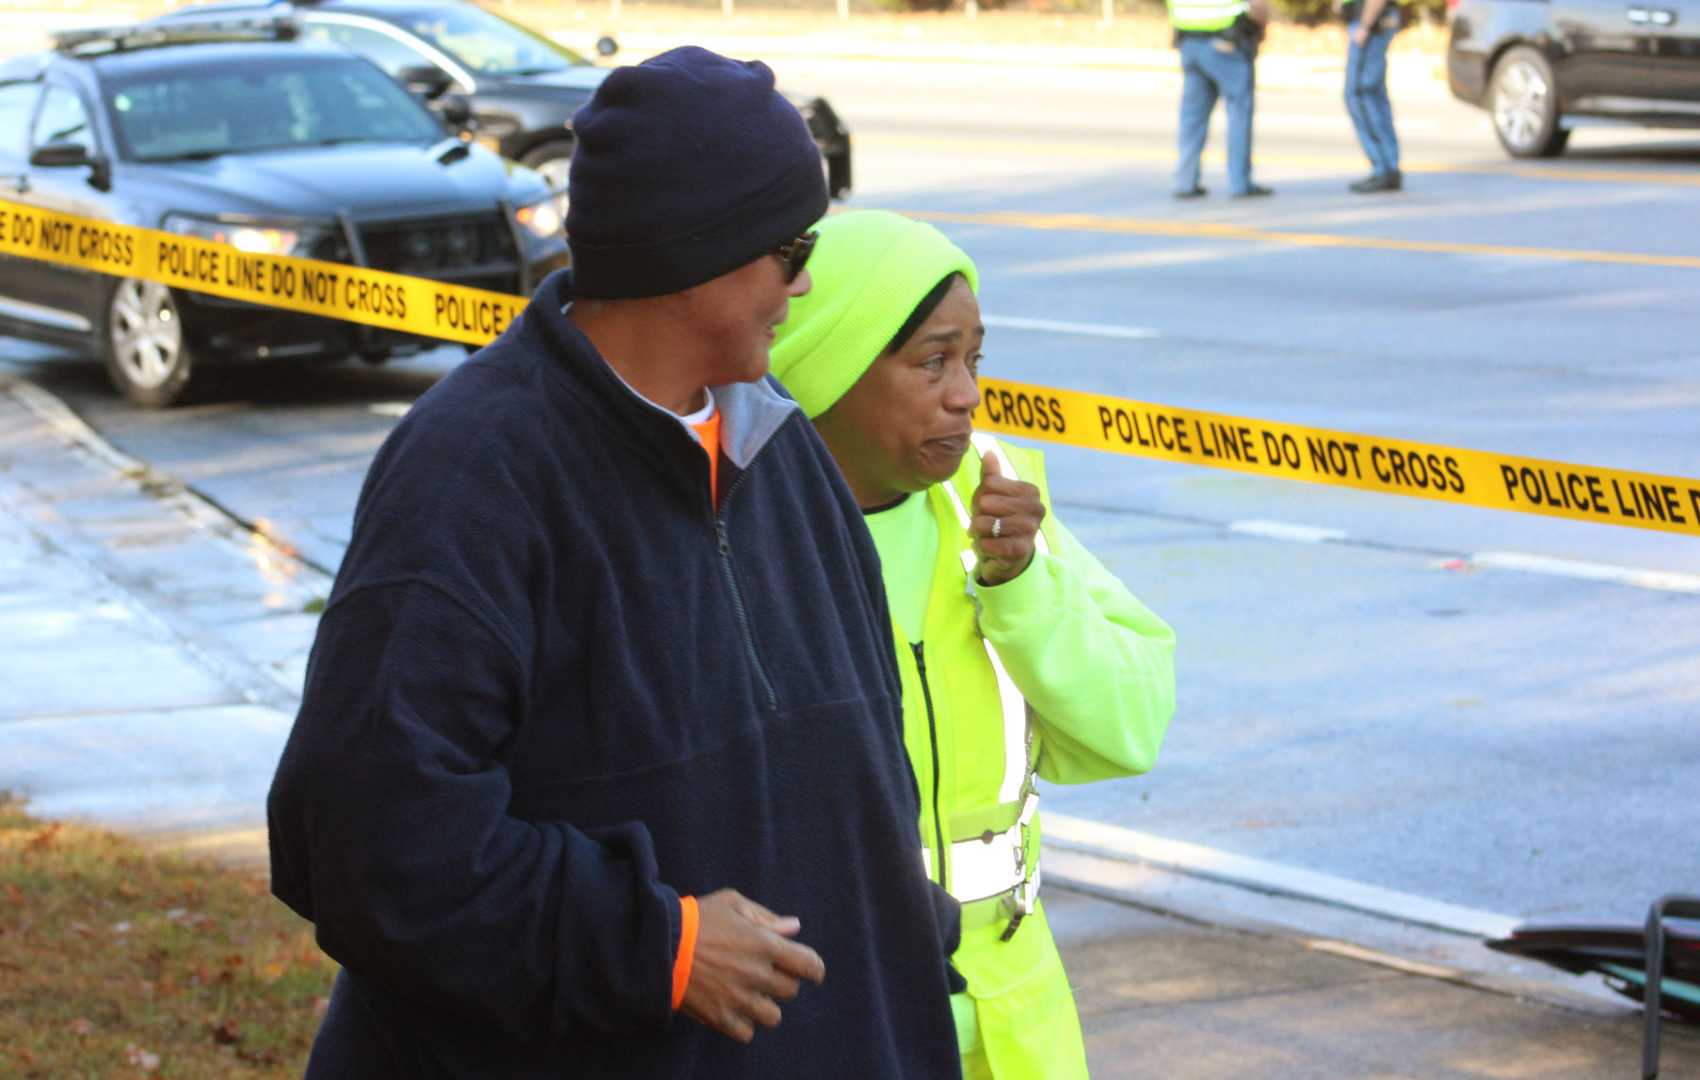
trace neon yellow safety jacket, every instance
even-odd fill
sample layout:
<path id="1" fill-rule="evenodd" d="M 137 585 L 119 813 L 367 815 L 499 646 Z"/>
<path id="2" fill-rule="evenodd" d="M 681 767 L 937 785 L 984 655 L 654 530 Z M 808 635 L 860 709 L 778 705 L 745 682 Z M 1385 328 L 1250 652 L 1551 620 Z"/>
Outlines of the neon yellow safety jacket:
<path id="1" fill-rule="evenodd" d="M 1223 30 L 1232 25 L 1239 15 L 1249 10 L 1249 3 L 1245 0 L 1167 0 L 1168 15 L 1174 29 L 1201 32 Z"/>
<path id="2" fill-rule="evenodd" d="M 906 743 L 922 796 L 921 826 L 929 875 L 963 902 L 963 937 L 953 962 L 968 982 L 967 1001 L 955 1001 L 965 1039 L 977 1029 L 979 1048 L 963 1045 L 965 1076 L 1054 1079 L 1086 1075 L 1084 1045 L 1073 998 L 1038 895 L 1040 834 L 1035 777 L 1070 784 L 1141 773 L 1152 767 L 1174 708 L 1173 631 L 1138 601 L 1051 514 L 1041 454 L 979 436 L 954 478 L 924 492 L 940 536 L 922 628 L 895 627 L 902 684 Z M 991 448 L 1000 455 L 1004 473 L 1037 485 L 1048 508 L 1037 553 L 1023 574 L 998 586 L 979 585 L 967 525 L 981 470 L 980 455 Z M 917 553 L 881 547 L 881 560 L 915 560 Z"/>

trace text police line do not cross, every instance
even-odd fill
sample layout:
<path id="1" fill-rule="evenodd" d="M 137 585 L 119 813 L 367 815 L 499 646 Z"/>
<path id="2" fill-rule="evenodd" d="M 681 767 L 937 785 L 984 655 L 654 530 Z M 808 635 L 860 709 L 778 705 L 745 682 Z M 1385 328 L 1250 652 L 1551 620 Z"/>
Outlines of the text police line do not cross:
<path id="1" fill-rule="evenodd" d="M 1540 514 L 1700 536 L 1700 480 L 1561 463 L 1246 418 L 985 378 L 975 425 L 985 430 L 1105 451 L 1502 510 Z M 244 252 L 228 244 L 61 214 L 0 199 L 0 252 L 464 344 L 482 345 L 500 334 L 524 308 L 526 298 L 338 263 Z"/>
<path id="2" fill-rule="evenodd" d="M 80 218 L 0 200 L 0 253 L 152 281 L 189 290 L 454 342 L 479 346 L 500 334 L 524 308 L 525 298 L 341 263 L 246 252 L 227 244 L 166 232 Z"/>
<path id="3" fill-rule="evenodd" d="M 974 422 L 985 430 L 1093 449 L 1282 478 L 1471 505 L 1700 536 L 1700 480 L 1586 466 L 1267 421 L 992 379 L 981 379 L 982 402 Z"/>

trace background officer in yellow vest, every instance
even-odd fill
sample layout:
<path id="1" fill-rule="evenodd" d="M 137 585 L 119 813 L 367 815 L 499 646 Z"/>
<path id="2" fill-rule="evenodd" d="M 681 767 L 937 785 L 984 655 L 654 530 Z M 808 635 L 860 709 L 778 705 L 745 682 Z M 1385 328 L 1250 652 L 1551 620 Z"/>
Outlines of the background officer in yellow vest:
<path id="1" fill-rule="evenodd" d="M 772 350 L 772 369 L 815 423 L 865 515 L 881 557 L 903 684 L 905 739 L 922 796 L 921 828 L 930 875 L 963 903 L 962 943 L 953 960 L 968 988 L 953 998 L 966 1078 L 1086 1076 L 1084 1045 L 1072 995 L 1039 898 L 1039 820 L 1035 778 L 1070 784 L 1143 772 L 1152 766 L 1174 708 L 1173 633 L 1136 599 L 1051 515 L 1041 455 L 971 433 L 983 330 L 974 263 L 932 226 L 886 212 L 861 211 L 826 218 L 810 266 L 815 288 L 792 303 Z"/>
<path id="2" fill-rule="evenodd" d="M 1267 0 L 1166 0 L 1182 64 L 1183 84 L 1179 122 L 1179 157 L 1174 180 L 1174 197 L 1187 200 L 1208 194 L 1200 182 L 1201 161 L 1211 115 L 1219 97 L 1225 102 L 1227 125 L 1229 193 L 1236 198 L 1272 195 L 1272 189 L 1252 181 L 1252 133 L 1255 92 L 1255 58 L 1268 18 Z"/>

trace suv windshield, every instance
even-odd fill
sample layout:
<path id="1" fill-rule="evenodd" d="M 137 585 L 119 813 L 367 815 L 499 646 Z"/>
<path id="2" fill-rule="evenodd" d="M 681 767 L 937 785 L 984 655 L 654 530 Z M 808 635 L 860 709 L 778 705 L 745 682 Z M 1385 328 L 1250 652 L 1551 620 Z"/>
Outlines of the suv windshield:
<path id="1" fill-rule="evenodd" d="M 474 73 L 490 76 L 513 76 L 543 74 L 591 64 L 585 58 L 546 37 L 476 6 L 468 4 L 425 9 L 398 17 L 394 20 L 412 33 L 448 55 Z"/>
<path id="2" fill-rule="evenodd" d="M 104 89 L 126 157 L 140 161 L 157 161 L 353 142 L 433 143 L 446 135 L 438 123 L 411 95 L 369 63 L 360 60 L 327 57 L 268 62 L 245 69 L 201 67 L 162 68 L 109 81 Z"/>

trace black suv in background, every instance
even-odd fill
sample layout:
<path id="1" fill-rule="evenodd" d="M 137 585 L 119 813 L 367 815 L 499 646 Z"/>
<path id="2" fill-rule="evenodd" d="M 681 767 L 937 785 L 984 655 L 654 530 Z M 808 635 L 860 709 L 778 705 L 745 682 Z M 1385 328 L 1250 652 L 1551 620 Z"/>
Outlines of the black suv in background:
<path id="1" fill-rule="evenodd" d="M 510 293 L 525 293 L 544 273 L 569 261 L 562 226 L 565 199 L 540 176 L 448 133 L 433 113 L 376 66 L 343 49 L 268 40 L 277 30 L 269 24 L 259 31 L 199 32 L 191 39 L 136 27 L 62 34 L 55 50 L 0 61 L 0 198 L 83 218 L 169 231 L 230 243 L 245 251 L 343 262 Z M 371 363 L 436 345 L 418 337 L 18 257 L 0 256 L 0 333 L 88 349 L 101 356 L 114 386 L 138 405 L 166 406 L 182 395 L 195 364 L 243 359 L 303 360 L 357 355 Z"/>
<path id="2" fill-rule="evenodd" d="M 1488 109 L 1501 145 L 1514 157 L 1540 157 L 1561 154 L 1573 126 L 1592 121 L 1611 121 L 1659 127 L 1700 127 L 1700 0 L 1451 0 L 1447 69 L 1451 93 L 1460 100 Z"/>
<path id="3" fill-rule="evenodd" d="M 571 117 L 610 72 L 544 35 L 465 0 L 304 0 L 266 5 L 249 1 L 187 5 L 158 18 L 156 24 L 168 25 L 239 16 L 280 15 L 300 25 L 302 40 L 339 45 L 365 56 L 430 101 L 449 93 L 464 97 L 471 109 L 473 135 L 487 147 L 539 171 L 556 187 L 564 189 L 573 140 Z M 852 184 L 849 132 L 824 98 L 786 94 L 803 116 L 823 155 L 830 192 L 837 199 L 847 194 Z"/>

